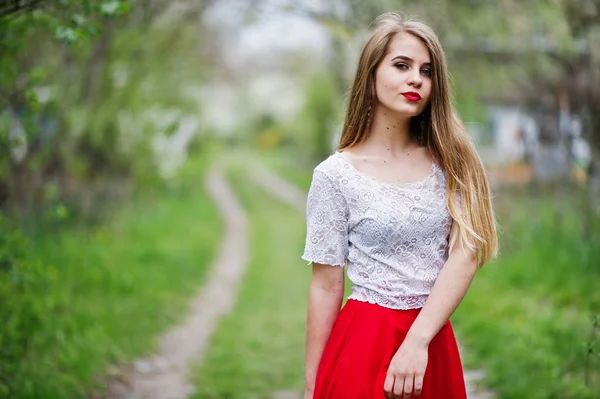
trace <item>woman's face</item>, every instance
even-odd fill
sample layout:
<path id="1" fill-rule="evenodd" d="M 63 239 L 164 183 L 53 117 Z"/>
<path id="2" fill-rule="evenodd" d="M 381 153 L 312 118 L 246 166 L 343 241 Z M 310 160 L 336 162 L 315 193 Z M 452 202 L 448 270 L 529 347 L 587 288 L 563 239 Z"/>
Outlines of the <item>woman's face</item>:
<path id="1" fill-rule="evenodd" d="M 409 33 L 401 32 L 394 37 L 390 43 L 388 51 L 377 68 L 375 78 L 376 93 L 378 104 L 397 116 L 413 117 L 420 114 L 428 104 L 430 97 L 432 85 L 432 69 L 429 51 L 422 41 Z"/>

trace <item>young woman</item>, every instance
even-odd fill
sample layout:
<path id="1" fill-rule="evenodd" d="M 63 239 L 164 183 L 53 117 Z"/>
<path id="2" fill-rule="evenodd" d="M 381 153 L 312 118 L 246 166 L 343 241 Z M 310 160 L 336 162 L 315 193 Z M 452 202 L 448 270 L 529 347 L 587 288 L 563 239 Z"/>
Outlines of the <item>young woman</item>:
<path id="1" fill-rule="evenodd" d="M 314 265 L 308 301 L 305 398 L 326 399 L 371 399 L 420 397 L 427 399 L 466 399 L 462 367 L 453 330 L 448 320 L 464 296 L 477 270 L 496 254 L 497 238 L 488 184 L 483 166 L 462 124 L 452 109 L 446 62 L 439 40 L 429 26 L 405 19 L 401 14 L 387 13 L 375 20 L 374 30 L 362 49 L 355 78 L 351 87 L 339 150 L 315 168 L 307 204 L 307 237 L 303 258 Z M 343 298 L 345 265 L 353 287 L 346 305 L 340 310 Z"/>

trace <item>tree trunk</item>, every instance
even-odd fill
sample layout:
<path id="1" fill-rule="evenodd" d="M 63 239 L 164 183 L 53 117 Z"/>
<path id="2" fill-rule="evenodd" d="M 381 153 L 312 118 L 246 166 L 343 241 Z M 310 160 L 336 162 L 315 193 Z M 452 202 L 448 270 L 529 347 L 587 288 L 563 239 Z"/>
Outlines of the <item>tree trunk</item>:
<path id="1" fill-rule="evenodd" d="M 103 72 L 110 50 L 113 34 L 113 27 L 111 21 L 104 20 L 100 39 L 95 43 L 92 53 L 83 76 L 81 97 L 81 101 L 91 105 L 96 101 L 102 84 L 105 77 Z"/>

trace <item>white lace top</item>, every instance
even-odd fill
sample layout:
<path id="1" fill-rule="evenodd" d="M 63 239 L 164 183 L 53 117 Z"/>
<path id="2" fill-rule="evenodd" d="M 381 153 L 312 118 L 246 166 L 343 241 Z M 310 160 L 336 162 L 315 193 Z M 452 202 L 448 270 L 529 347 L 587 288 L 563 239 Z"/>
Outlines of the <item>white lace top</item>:
<path id="1" fill-rule="evenodd" d="M 310 262 L 341 266 L 347 265 L 347 274 L 353 284 L 352 293 L 348 298 L 373 303 L 395 309 L 406 309 L 419 308 L 423 306 L 438 275 L 448 258 L 448 241 L 452 220 L 446 205 L 446 178 L 444 170 L 436 164 L 432 163 L 432 173 L 422 181 L 401 184 L 383 182 L 359 171 L 341 153 L 336 152 L 315 168 L 307 202 L 307 233 L 305 249 L 302 258 Z"/>

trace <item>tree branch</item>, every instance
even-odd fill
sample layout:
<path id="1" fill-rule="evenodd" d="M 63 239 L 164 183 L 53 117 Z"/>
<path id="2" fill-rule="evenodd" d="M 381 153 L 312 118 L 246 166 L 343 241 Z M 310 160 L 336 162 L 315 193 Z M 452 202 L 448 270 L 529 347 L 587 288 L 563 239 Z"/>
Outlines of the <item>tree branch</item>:
<path id="1" fill-rule="evenodd" d="M 0 0 L 0 18 L 22 12 L 28 12 L 33 10 L 39 7 L 46 0 Z"/>

